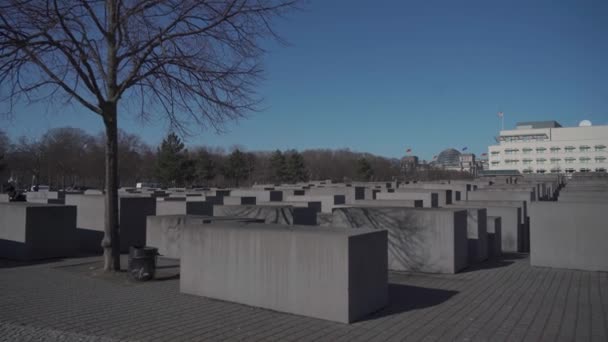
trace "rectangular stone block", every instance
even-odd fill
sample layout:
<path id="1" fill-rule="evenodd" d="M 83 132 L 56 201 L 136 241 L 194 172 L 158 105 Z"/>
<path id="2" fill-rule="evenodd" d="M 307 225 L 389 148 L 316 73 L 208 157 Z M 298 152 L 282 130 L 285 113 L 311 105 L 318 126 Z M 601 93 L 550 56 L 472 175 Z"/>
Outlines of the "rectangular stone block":
<path id="1" fill-rule="evenodd" d="M 286 196 L 285 201 L 288 202 L 321 202 L 322 212 L 325 213 L 331 213 L 333 209 L 337 207 L 346 203 L 345 196 L 343 195 L 309 195 L 297 196 Z"/>
<path id="2" fill-rule="evenodd" d="M 0 258 L 23 260 L 39 259 L 74 256 L 76 250 L 76 207 L 72 206 L 39 204 L 20 202 L 0 203 Z"/>
<path id="3" fill-rule="evenodd" d="M 501 217 L 491 216 L 487 216 L 487 224 L 488 246 L 488 257 L 497 257 L 502 255 L 502 238 Z"/>
<path id="4" fill-rule="evenodd" d="M 374 199 L 381 200 L 423 200 L 423 208 L 438 208 L 439 204 L 438 194 L 428 191 L 409 191 L 405 192 L 392 192 L 394 193 L 382 192 L 376 193 L 376 198 Z"/>
<path id="5" fill-rule="evenodd" d="M 419 208 L 423 208 L 423 200 L 358 200 L 351 206 L 372 207 L 402 207 Z"/>
<path id="6" fill-rule="evenodd" d="M 444 209 L 398 208 L 352 208 L 338 208 L 334 210 L 332 218 L 332 225 L 336 227 L 353 228 L 369 228 L 387 230 L 389 239 L 388 259 L 389 269 L 399 271 L 416 271 L 434 273 L 455 273 L 467 267 L 468 250 L 467 229 L 467 214 L 466 210 Z"/>
<path id="7" fill-rule="evenodd" d="M 487 218 L 487 210 L 484 208 L 477 208 L 457 205 L 451 205 L 450 208 L 463 209 L 467 211 L 467 225 L 468 247 L 468 255 L 470 264 L 482 262 L 488 259 Z"/>
<path id="8" fill-rule="evenodd" d="M 501 217 L 502 246 L 501 247 L 503 252 L 513 253 L 524 252 L 524 229 L 526 222 L 522 217 L 523 203 L 515 201 L 463 201 L 457 204 L 462 207 L 466 206 L 486 208 L 488 216 L 496 216 Z"/>
<path id="9" fill-rule="evenodd" d="M 199 226 L 187 225 L 183 231 L 182 246 L 183 250 L 180 268 L 180 292 L 234 302 L 289 313 L 345 323 L 350 323 L 378 310 L 387 305 L 388 298 L 387 245 L 387 231 L 295 227 L 289 230 L 284 226 L 233 222 L 218 223 Z"/>
<path id="10" fill-rule="evenodd" d="M 161 255 L 168 258 L 180 259 L 182 250 L 181 241 L 182 229 L 187 224 L 202 226 L 209 223 L 226 221 L 249 222 L 254 222 L 263 223 L 263 220 L 245 218 L 231 217 L 218 217 L 191 215 L 164 215 L 162 216 L 148 216 L 146 222 L 146 246 L 156 247 Z"/>
<path id="11" fill-rule="evenodd" d="M 587 203 L 533 202 L 530 209 L 530 235 L 531 239 L 530 258 L 531 265 L 560 268 L 608 272 L 608 250 L 607 246 L 608 234 L 606 215 L 606 205 L 602 203 Z"/>
<path id="12" fill-rule="evenodd" d="M 272 205 L 239 205 L 225 206 L 215 205 L 213 209 L 213 216 L 218 217 L 236 217 L 260 219 L 269 224 L 296 225 L 317 225 L 316 217 L 317 217 L 315 208 L 311 207 L 300 207 Z"/>
<path id="13" fill-rule="evenodd" d="M 92 252 L 102 252 L 100 244 L 104 234 L 105 216 L 105 196 L 101 195 L 66 195 L 66 204 L 76 206 L 77 210 L 77 233 L 80 249 Z M 147 216 L 156 214 L 156 198 L 135 196 L 119 197 L 119 222 L 121 238 L 120 239 L 122 252 L 127 252 L 130 246 L 136 245 L 143 246 L 146 240 L 146 218 Z"/>

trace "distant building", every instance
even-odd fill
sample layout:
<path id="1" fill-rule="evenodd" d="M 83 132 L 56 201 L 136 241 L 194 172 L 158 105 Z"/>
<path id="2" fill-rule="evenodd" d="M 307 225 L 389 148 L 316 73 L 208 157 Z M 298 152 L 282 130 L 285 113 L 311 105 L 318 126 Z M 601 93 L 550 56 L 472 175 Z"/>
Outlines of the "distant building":
<path id="1" fill-rule="evenodd" d="M 518 123 L 515 130 L 502 130 L 497 138 L 498 145 L 489 146 L 489 170 L 517 170 L 522 173 L 562 173 L 585 172 L 606 172 L 608 161 L 608 125 L 598 126 L 592 126 L 589 121 L 583 120 L 578 127 L 563 127 L 555 121 L 527 122 Z"/>
<path id="2" fill-rule="evenodd" d="M 419 160 L 417 156 L 406 156 L 401 159 L 401 169 L 403 173 L 408 173 L 415 172 L 417 169 L 419 165 Z"/>

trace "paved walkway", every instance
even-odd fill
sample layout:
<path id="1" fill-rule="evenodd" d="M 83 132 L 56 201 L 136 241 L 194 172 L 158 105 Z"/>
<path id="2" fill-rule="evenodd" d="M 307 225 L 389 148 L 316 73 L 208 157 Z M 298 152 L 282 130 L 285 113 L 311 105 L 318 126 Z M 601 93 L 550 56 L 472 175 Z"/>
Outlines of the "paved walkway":
<path id="1" fill-rule="evenodd" d="M 563 270 L 530 267 L 525 255 L 511 255 L 456 275 L 436 275 L 391 273 L 390 306 L 363 321 L 347 325 L 281 313 L 193 296 L 180 294 L 175 261 L 164 259 L 159 276 L 164 280 L 145 283 L 130 283 L 123 274 L 108 276 L 98 271 L 99 258 L 75 259 L 30 266 L 0 262 L 0 341 L 110 341 L 121 340 L 164 341 L 226 340 L 277 341 L 401 341 L 441 341 L 450 340 L 473 341 L 608 341 L 608 273 Z"/>

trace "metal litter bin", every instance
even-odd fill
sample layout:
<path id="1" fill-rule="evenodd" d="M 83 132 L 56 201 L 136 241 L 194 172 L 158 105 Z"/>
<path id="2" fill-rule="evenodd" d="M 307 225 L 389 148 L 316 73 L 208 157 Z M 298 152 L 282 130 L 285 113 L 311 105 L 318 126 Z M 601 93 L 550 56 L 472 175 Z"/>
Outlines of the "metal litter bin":
<path id="1" fill-rule="evenodd" d="M 145 247 L 131 246 L 129 250 L 128 267 L 129 277 L 137 281 L 145 281 L 153 279 L 155 275 L 156 266 L 158 251 L 158 249 L 153 247 Z"/>

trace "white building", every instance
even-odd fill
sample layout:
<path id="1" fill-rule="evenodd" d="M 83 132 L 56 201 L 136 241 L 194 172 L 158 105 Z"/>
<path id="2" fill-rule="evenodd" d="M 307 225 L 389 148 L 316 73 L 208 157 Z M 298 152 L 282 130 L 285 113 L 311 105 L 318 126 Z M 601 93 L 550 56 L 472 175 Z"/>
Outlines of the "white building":
<path id="1" fill-rule="evenodd" d="M 517 170 L 522 173 L 561 173 L 584 172 L 605 172 L 608 167 L 608 125 L 598 126 L 592 126 L 590 122 L 585 120 L 577 127 L 563 127 L 555 121 L 530 122 L 518 123 L 515 130 L 501 130 L 498 139 L 498 145 L 489 146 L 489 164 L 490 170 Z"/>

